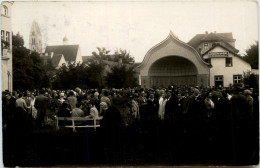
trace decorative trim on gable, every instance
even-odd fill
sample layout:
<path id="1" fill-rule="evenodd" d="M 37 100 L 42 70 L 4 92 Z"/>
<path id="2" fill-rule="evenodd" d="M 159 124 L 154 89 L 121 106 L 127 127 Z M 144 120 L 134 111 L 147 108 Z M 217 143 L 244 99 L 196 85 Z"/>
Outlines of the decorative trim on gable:
<path id="1" fill-rule="evenodd" d="M 182 41 L 178 39 L 178 38 L 171 30 L 170 32 L 166 39 L 165 39 L 156 45 L 154 46 L 150 49 L 149 49 L 144 58 L 141 64 L 134 69 L 138 69 L 144 66 L 145 66 L 145 65 L 149 60 L 152 54 L 151 54 L 155 49 L 159 47 L 165 43 L 169 40 L 173 40 L 177 41 L 177 42 L 191 50 L 197 57 L 201 62 L 209 67 L 211 67 L 211 65 L 207 63 L 203 60 L 199 54 L 193 47 Z"/>

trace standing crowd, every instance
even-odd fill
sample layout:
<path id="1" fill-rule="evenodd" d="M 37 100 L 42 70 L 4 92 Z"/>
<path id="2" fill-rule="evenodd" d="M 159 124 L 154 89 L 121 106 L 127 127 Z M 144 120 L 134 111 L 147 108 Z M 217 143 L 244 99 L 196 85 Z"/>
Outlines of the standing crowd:
<path id="1" fill-rule="evenodd" d="M 72 90 L 53 90 L 46 88 L 40 90 L 28 91 L 24 92 L 18 91 L 11 92 L 6 91 L 2 93 L 3 123 L 8 126 L 8 121 L 16 116 L 18 112 L 29 118 L 35 123 L 35 127 L 39 129 L 43 128 L 46 122 L 46 118 L 55 115 L 62 117 L 84 117 L 88 116 L 94 118 L 103 117 L 103 123 L 107 123 L 106 127 L 112 124 L 110 132 L 118 126 L 126 127 L 130 127 L 134 125 L 136 130 L 140 130 L 143 134 L 156 134 L 163 137 L 163 130 L 167 130 L 167 137 L 170 142 L 171 151 L 178 151 L 178 148 L 189 148 L 191 155 L 196 155 L 196 151 L 205 150 L 205 152 L 223 150 L 228 147 L 233 155 L 233 159 L 244 158 L 246 152 L 247 161 L 256 156 L 258 151 L 253 149 L 258 142 L 259 97 L 258 91 L 251 88 L 234 87 L 228 88 L 211 88 L 189 87 L 185 86 L 181 87 L 170 86 L 166 88 L 147 89 L 141 88 L 107 89 L 91 89 L 83 90 L 79 88 Z M 168 154 L 175 156 L 175 153 Z M 121 123 L 116 125 L 116 122 Z"/>

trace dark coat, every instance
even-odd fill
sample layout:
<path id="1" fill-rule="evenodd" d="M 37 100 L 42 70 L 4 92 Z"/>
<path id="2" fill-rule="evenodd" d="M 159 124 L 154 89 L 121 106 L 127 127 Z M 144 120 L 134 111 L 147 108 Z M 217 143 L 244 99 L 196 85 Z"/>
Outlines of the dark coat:
<path id="1" fill-rule="evenodd" d="M 154 99 L 153 101 L 150 99 L 148 99 L 147 102 L 147 112 L 146 117 L 147 115 L 148 119 L 154 119 L 158 117 L 159 102 L 158 99 Z"/>
<path id="2" fill-rule="evenodd" d="M 40 95 L 36 97 L 35 102 L 35 107 L 37 110 L 37 117 L 40 116 L 44 116 L 46 115 L 46 111 L 48 103 L 48 98 L 45 96 L 41 94 Z"/>
<path id="3" fill-rule="evenodd" d="M 173 94 L 167 102 L 166 101 L 165 110 L 165 118 L 171 121 L 173 121 L 175 113 L 176 113 L 178 104 L 178 100 L 176 96 L 174 95 Z"/>

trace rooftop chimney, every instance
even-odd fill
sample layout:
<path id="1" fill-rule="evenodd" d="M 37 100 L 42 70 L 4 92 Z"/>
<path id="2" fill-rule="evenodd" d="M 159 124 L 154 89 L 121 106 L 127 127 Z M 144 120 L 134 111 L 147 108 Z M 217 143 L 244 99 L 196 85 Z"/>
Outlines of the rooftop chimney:
<path id="1" fill-rule="evenodd" d="M 216 31 L 213 32 L 216 34 Z"/>
<path id="2" fill-rule="evenodd" d="M 208 34 L 208 31 L 205 31 L 205 34 Z"/>

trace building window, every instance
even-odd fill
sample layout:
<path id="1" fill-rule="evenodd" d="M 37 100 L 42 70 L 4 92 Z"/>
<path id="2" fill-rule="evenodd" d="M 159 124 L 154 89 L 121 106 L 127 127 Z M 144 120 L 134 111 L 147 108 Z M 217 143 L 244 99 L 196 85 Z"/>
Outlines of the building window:
<path id="1" fill-rule="evenodd" d="M 209 45 L 208 42 L 204 42 L 204 49 L 208 49 L 209 46 L 207 45 Z"/>
<path id="2" fill-rule="evenodd" d="M 226 67 L 232 67 L 233 66 L 232 63 L 232 57 L 227 57 L 226 60 Z"/>
<path id="3" fill-rule="evenodd" d="M 209 64 L 211 64 L 211 60 L 212 59 L 209 58 L 205 59 L 205 63 L 206 62 Z"/>
<path id="4" fill-rule="evenodd" d="M 7 6 L 3 5 L 2 10 L 2 14 L 8 16 L 8 10 Z"/>
<path id="5" fill-rule="evenodd" d="M 35 40 L 36 39 L 32 38 L 32 44 L 35 44 Z"/>
<path id="6" fill-rule="evenodd" d="M 215 76 L 215 86 L 221 86 L 222 88 L 223 84 L 223 75 L 217 75 L 219 76 Z"/>
<path id="7" fill-rule="evenodd" d="M 242 75 L 233 75 L 233 82 L 234 84 L 238 84 L 242 83 Z"/>
<path id="8" fill-rule="evenodd" d="M 3 30 L 1 30 L 1 39 L 4 40 L 5 40 L 5 31 Z"/>
<path id="9" fill-rule="evenodd" d="M 6 32 L 6 41 L 9 42 L 10 42 L 10 32 Z"/>

